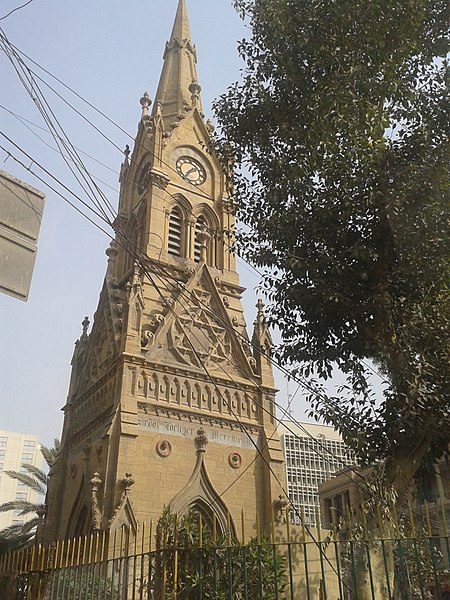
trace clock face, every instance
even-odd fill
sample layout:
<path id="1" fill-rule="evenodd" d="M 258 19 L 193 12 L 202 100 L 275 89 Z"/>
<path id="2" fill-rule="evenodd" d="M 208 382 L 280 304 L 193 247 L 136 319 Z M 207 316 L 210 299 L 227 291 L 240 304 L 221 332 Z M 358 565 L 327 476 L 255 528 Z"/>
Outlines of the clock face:
<path id="1" fill-rule="evenodd" d="M 204 168 L 198 161 L 191 157 L 187 156 L 182 156 L 177 159 L 176 165 L 176 169 L 180 176 L 184 179 L 190 183 L 194 185 L 200 185 L 204 183 L 206 179 L 206 172 Z"/>

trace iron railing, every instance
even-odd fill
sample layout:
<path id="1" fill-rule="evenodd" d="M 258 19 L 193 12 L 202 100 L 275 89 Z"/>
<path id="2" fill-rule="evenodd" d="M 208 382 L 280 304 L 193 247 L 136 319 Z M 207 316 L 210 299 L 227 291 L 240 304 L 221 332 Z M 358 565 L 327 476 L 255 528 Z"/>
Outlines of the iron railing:
<path id="1" fill-rule="evenodd" d="M 0 599 L 9 600 L 305 600 L 450 600 L 450 544 L 444 510 L 433 513 L 426 508 L 419 524 L 411 514 L 404 523 L 395 518 L 388 523 L 381 521 L 371 530 L 365 516 L 357 526 L 348 511 L 338 526 L 334 523 L 331 531 L 323 531 L 319 525 L 312 530 L 303 525 L 295 526 L 286 521 L 272 525 L 270 535 L 266 538 L 258 529 L 255 539 L 245 542 L 244 530 L 239 539 L 228 533 L 221 536 L 214 531 L 206 537 L 202 532 L 204 525 L 200 516 L 196 535 L 191 536 L 191 543 L 187 543 L 177 525 L 155 532 L 152 526 L 142 525 L 135 534 L 125 527 L 112 533 L 104 531 L 44 546 L 36 545 L 0 557 Z"/>

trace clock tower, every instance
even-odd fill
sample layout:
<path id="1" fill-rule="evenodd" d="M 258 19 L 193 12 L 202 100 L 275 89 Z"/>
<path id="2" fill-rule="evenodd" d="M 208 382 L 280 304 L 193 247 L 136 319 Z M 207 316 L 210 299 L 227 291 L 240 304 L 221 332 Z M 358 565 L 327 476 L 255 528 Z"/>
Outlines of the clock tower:
<path id="1" fill-rule="evenodd" d="M 180 513 L 194 507 L 210 523 L 214 517 L 219 528 L 235 527 L 244 511 L 246 532 L 255 533 L 257 512 L 266 529 L 277 509 L 284 479 L 283 459 L 274 416 L 274 384 L 269 356 L 271 341 L 264 318 L 262 304 L 258 303 L 252 337 L 248 337 L 240 299 L 242 294 L 228 233 L 233 230 L 233 215 L 221 164 L 210 149 L 211 123 L 204 118 L 196 69 L 197 53 L 191 38 L 184 0 L 179 1 L 172 33 L 165 47 L 163 69 L 153 103 L 145 92 L 140 100 L 141 116 L 132 153 L 127 148 L 121 169 L 118 213 L 115 223 L 116 237 L 107 250 L 108 265 L 93 323 L 85 319 L 72 359 L 72 373 L 64 416 L 61 453 L 50 477 L 45 534 L 47 540 L 65 538 L 95 530 L 116 528 L 125 523 L 133 532 L 143 521 L 157 520 L 165 505 Z"/>

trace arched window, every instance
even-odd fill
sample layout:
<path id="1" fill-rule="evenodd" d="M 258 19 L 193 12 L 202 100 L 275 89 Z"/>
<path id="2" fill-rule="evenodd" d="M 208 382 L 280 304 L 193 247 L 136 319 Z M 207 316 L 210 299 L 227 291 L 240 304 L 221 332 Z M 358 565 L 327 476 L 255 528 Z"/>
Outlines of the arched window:
<path id="1" fill-rule="evenodd" d="M 181 211 L 176 205 L 172 210 L 169 218 L 168 237 L 168 253 L 175 256 L 182 256 L 182 227 L 183 221 Z"/>
<path id="2" fill-rule="evenodd" d="M 195 262 L 200 262 L 201 246 L 201 239 L 200 234 L 205 228 L 208 232 L 208 225 L 206 219 L 203 215 L 200 215 L 197 220 L 195 226 L 194 254 L 194 258 Z M 209 256 L 209 251 L 208 254 Z"/>

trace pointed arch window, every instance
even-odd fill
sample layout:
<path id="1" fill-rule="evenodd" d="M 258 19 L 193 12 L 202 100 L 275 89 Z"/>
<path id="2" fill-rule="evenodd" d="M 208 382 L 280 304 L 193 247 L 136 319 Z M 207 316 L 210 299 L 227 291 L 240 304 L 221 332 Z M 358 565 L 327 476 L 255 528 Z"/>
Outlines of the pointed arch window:
<path id="1" fill-rule="evenodd" d="M 182 257 L 182 246 L 183 230 L 182 232 L 183 225 L 183 221 L 182 214 L 179 208 L 176 205 L 172 210 L 169 217 L 168 236 L 168 253 L 174 256 Z"/>
<path id="2" fill-rule="evenodd" d="M 199 262 L 201 253 L 201 238 L 200 234 L 205 228 L 208 232 L 208 224 L 206 218 L 201 214 L 197 219 L 195 226 L 194 254 L 194 258 L 195 262 Z M 207 263 L 209 259 L 209 249 L 208 247 L 207 258 Z"/>

